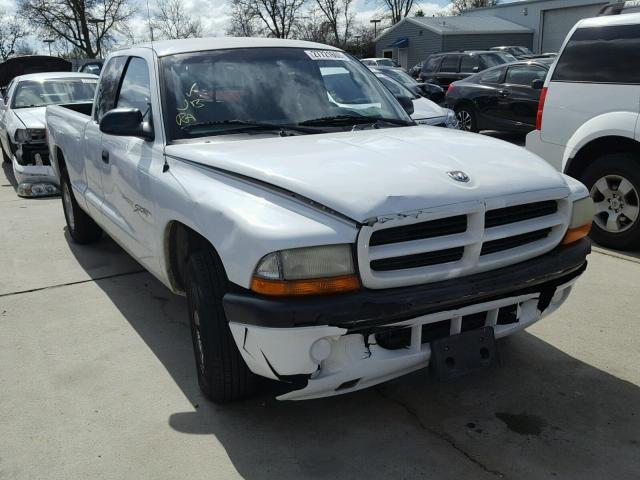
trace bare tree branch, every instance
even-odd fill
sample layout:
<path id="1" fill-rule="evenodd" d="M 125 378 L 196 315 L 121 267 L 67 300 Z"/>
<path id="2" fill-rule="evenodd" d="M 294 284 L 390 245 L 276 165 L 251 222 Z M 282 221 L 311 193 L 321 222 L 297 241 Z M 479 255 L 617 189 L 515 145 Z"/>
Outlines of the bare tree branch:
<path id="1" fill-rule="evenodd" d="M 493 6 L 497 4 L 499 0 L 451 0 L 451 13 L 454 15 L 458 15 L 468 10 L 477 8 Z"/>
<path id="2" fill-rule="evenodd" d="M 182 0 L 158 0 L 157 5 L 157 9 L 151 20 L 151 25 L 154 31 L 159 32 L 161 37 L 165 39 L 173 39 L 194 38 L 201 37 L 203 33 L 203 29 L 201 19 L 193 17 L 190 13 L 185 10 Z"/>
<path id="3" fill-rule="evenodd" d="M 16 51 L 22 43 L 21 40 L 28 36 L 29 32 L 25 24 L 19 19 L 14 17 L 14 18 L 9 19 L 5 11 L 0 11 L 0 60 L 5 61 L 16 53 Z"/>
<path id="4" fill-rule="evenodd" d="M 128 0 L 18 0 L 18 13 L 23 17 L 44 36 L 66 41 L 72 48 L 81 52 L 88 58 L 95 58 L 103 55 L 104 51 L 114 40 L 114 34 L 126 30 L 129 21 L 135 12 L 129 5 Z"/>

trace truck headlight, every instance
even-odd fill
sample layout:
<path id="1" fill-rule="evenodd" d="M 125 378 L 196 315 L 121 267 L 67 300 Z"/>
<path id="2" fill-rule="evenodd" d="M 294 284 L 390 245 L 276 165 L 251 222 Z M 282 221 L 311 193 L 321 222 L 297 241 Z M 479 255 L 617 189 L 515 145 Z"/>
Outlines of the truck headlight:
<path id="1" fill-rule="evenodd" d="M 27 143 L 34 141 L 44 141 L 45 137 L 45 129 L 36 129 L 28 128 L 26 129 L 17 129 L 14 136 L 16 143 L 22 144 Z"/>
<path id="2" fill-rule="evenodd" d="M 595 213 L 594 201 L 588 196 L 573 202 L 571 218 L 568 229 L 562 241 L 563 244 L 570 244 L 588 235 L 591 229 L 593 217 Z"/>
<path id="3" fill-rule="evenodd" d="M 251 284 L 251 289 L 257 293 L 267 295 L 284 296 L 325 294 L 352 291 L 360 288 L 360 284 L 355 272 L 351 246 L 347 244 L 299 248 L 279 251 L 267 255 L 261 259 L 256 268 Z"/>
<path id="4" fill-rule="evenodd" d="M 452 128 L 456 129 L 459 128 L 459 124 L 458 120 L 454 111 L 450 109 L 444 109 L 446 113 L 445 124 L 446 128 Z"/>

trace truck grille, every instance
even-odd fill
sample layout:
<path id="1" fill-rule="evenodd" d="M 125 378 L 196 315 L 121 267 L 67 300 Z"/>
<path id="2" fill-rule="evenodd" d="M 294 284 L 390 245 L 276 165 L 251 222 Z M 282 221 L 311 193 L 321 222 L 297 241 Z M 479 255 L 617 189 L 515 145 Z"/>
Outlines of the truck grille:
<path id="1" fill-rule="evenodd" d="M 499 202 L 476 202 L 395 217 L 379 219 L 374 225 L 362 227 L 358 240 L 358 261 L 363 284 L 369 288 L 387 288 L 432 282 L 493 269 L 520 262 L 547 252 L 559 243 L 566 230 L 570 212 L 570 202 L 565 198 L 551 198 L 504 206 L 486 207 Z"/>

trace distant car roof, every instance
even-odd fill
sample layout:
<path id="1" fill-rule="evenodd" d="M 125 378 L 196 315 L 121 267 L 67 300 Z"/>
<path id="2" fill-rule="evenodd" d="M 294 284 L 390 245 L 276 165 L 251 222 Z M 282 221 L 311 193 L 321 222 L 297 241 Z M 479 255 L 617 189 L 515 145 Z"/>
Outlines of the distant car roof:
<path id="1" fill-rule="evenodd" d="M 26 80 L 39 81 L 49 80 L 59 78 L 79 78 L 96 79 L 100 78 L 96 75 L 88 73 L 74 72 L 44 72 L 42 73 L 27 74 L 15 77 L 15 81 L 22 81 Z"/>
<path id="2" fill-rule="evenodd" d="M 209 37 L 211 38 L 185 39 L 154 41 L 153 44 L 146 43 L 117 51 L 119 53 L 140 48 L 153 49 L 159 57 L 175 54 L 224 49 L 243 48 L 275 48 L 279 47 L 290 48 L 303 48 L 341 51 L 338 48 L 323 44 L 305 41 L 273 38 L 243 37 Z"/>

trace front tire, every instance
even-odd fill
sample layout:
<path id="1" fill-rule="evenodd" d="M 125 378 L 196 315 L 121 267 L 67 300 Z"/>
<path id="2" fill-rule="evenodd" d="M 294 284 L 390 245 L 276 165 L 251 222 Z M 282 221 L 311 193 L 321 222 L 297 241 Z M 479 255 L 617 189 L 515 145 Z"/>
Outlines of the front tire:
<path id="1" fill-rule="evenodd" d="M 475 112 L 472 108 L 467 105 L 463 105 L 455 109 L 456 116 L 458 120 L 460 130 L 477 133 L 478 131 L 477 120 Z"/>
<path id="2" fill-rule="evenodd" d="M 102 230 L 89 215 L 80 208 L 74 196 L 67 172 L 63 168 L 61 177 L 62 202 L 65 219 L 69 233 L 74 242 L 80 244 L 87 244 L 96 242 L 102 237 Z"/>
<path id="3" fill-rule="evenodd" d="M 232 336 L 223 308 L 222 299 L 227 290 L 228 283 L 221 260 L 213 250 L 204 250 L 191 255 L 187 264 L 186 289 L 189 317 L 199 386 L 205 395 L 211 400 L 217 403 L 226 403 L 246 397 L 255 391 L 257 376 L 250 371 L 243 359 Z"/>
<path id="4" fill-rule="evenodd" d="M 640 247 L 640 166 L 637 156 L 630 153 L 614 153 L 603 155 L 585 169 L 580 179 L 588 188 L 596 206 L 596 212 L 591 232 L 591 236 L 595 242 L 607 247 L 623 250 L 631 250 Z"/>
<path id="5" fill-rule="evenodd" d="M 0 146 L 0 150 L 2 150 L 2 154 L 3 162 L 5 163 L 9 163 L 12 161 L 11 156 L 6 153 L 3 146 L 1 144 Z M 10 143 L 7 139 L 7 144 L 10 145 Z"/>

